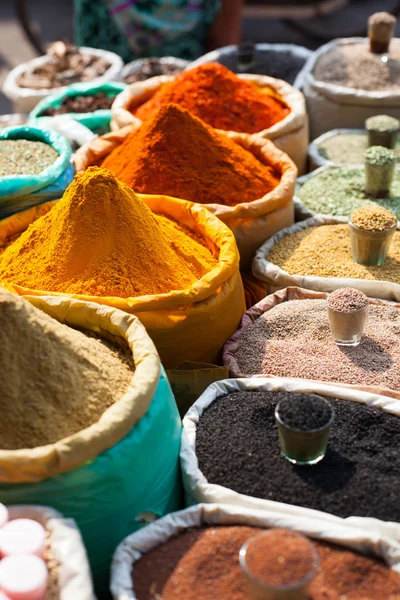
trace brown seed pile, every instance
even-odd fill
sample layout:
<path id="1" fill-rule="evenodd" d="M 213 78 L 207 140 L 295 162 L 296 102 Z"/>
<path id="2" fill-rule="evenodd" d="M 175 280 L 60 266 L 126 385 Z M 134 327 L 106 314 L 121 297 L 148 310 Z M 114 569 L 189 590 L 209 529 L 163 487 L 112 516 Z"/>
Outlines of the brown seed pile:
<path id="1" fill-rule="evenodd" d="M 246 563 L 249 573 L 254 577 L 265 584 L 273 586 L 284 586 L 294 584 L 306 578 L 315 568 L 315 557 L 312 547 L 306 538 L 292 531 L 284 529 L 272 529 L 253 540 L 248 546 L 246 554 Z"/>
<path id="2" fill-rule="evenodd" d="M 329 51 L 319 59 L 314 70 L 314 76 L 318 80 L 337 85 L 369 91 L 390 90 L 398 89 L 400 85 L 400 43 L 393 40 L 390 47 L 389 60 L 383 63 L 379 56 L 370 52 L 368 45 L 364 43 L 356 44 L 345 44 Z"/>
<path id="3" fill-rule="evenodd" d="M 357 209 L 351 214 L 350 219 L 353 224 L 360 229 L 371 231 L 382 231 L 393 228 L 397 222 L 396 216 L 391 211 L 378 206 L 365 206 Z"/>
<path id="4" fill-rule="evenodd" d="M 261 374 L 268 374 L 276 376 L 340 382 L 350 384 L 382 386 L 400 391 L 400 310 L 391 306 L 369 306 L 368 317 L 361 343 L 354 347 L 337 346 L 332 338 L 328 322 L 325 300 L 306 299 L 284 302 L 270 309 L 243 331 L 239 341 L 236 357 L 241 373 L 246 375 Z"/>
<path id="5" fill-rule="evenodd" d="M 243 543 L 262 529 L 243 526 L 220 526 L 190 530 L 172 538 L 146 554 L 133 567 L 133 584 L 134 592 L 138 600 L 247 600 L 244 578 L 239 565 L 238 554 Z M 320 566 L 316 576 L 311 583 L 308 595 L 309 600 L 383 600 L 400 600 L 400 576 L 377 559 L 365 556 L 339 546 L 312 540 L 320 559 Z"/>
<path id="6" fill-rule="evenodd" d="M 293 275 L 327 277 L 338 277 L 371 280 L 384 280 L 400 284 L 400 232 L 395 232 L 386 262 L 381 266 L 369 267 L 355 263 L 352 259 L 350 236 L 347 224 L 333 224 L 310 227 L 284 237 L 273 247 L 268 255 L 267 259 L 288 273 Z"/>
<path id="7" fill-rule="evenodd" d="M 0 380 L 0 411 L 3 421 L 8 426 L 0 428 L 0 448 L 10 450 L 36 447 L 57 442 L 97 422 L 106 409 L 122 397 L 127 390 L 133 374 L 132 354 L 127 349 L 84 334 L 60 323 L 18 296 L 11 294 L 0 288 L 0 363 L 2 367 L 2 376 Z"/>
<path id="8" fill-rule="evenodd" d="M 330 294 L 329 294 L 327 303 L 329 308 L 336 311 L 349 313 L 363 309 L 368 305 L 368 297 L 362 292 L 352 288 L 340 288 Z"/>
<path id="9" fill-rule="evenodd" d="M 110 110 L 116 95 L 116 94 L 107 96 L 104 92 L 100 92 L 94 95 L 80 95 L 64 97 L 59 107 L 50 107 L 41 112 L 39 116 L 54 116 L 62 114 L 75 113 L 88 113 L 100 110 Z"/>

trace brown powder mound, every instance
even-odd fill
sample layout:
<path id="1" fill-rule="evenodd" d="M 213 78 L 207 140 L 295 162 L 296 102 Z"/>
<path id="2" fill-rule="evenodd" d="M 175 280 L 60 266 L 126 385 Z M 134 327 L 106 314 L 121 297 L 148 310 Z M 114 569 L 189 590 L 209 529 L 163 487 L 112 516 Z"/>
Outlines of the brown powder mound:
<path id="1" fill-rule="evenodd" d="M 38 290 L 99 296 L 135 297 L 148 294 L 160 294 L 189 287 L 218 264 L 210 251 L 166 218 L 155 215 L 132 190 L 120 182 L 108 171 L 93 167 L 76 177 L 65 193 L 62 200 L 47 214 L 36 221 L 12 244 L 0 256 L 0 280 L 5 284 L 16 284 Z"/>
<path id="2" fill-rule="evenodd" d="M 241 545 L 262 529 L 243 526 L 219 526 L 190 530 L 173 538 L 144 555 L 133 567 L 133 587 L 138 600 L 248 600 L 245 590 L 245 581 L 239 564 L 238 555 Z M 400 600 L 400 576 L 378 559 L 368 557 L 339 546 L 311 540 L 319 554 L 320 567 L 309 589 L 309 600 L 380 600 Z"/>
<path id="3" fill-rule="evenodd" d="M 163 85 L 149 100 L 137 108 L 134 113 L 138 118 L 144 121 L 150 117 L 161 107 L 171 103 L 177 104 L 188 110 L 208 124 L 217 129 L 229 130 L 244 133 L 256 133 L 271 127 L 289 114 L 290 110 L 283 102 L 249 82 L 242 79 L 222 65 L 215 63 L 208 63 L 184 72 L 177 76 L 173 81 Z"/>
<path id="4" fill-rule="evenodd" d="M 127 391 L 134 367 L 130 349 L 121 349 L 106 342 L 86 335 L 60 323 L 18 296 L 0 289 L 0 363 L 2 367 L 2 376 L 0 380 L 0 407 L 3 425 L 0 429 L 0 449 L 32 448 L 57 442 L 97 422 L 105 410 L 122 397 Z"/>
<path id="5" fill-rule="evenodd" d="M 102 163 L 102 167 L 109 169 L 120 180 L 138 192 L 156 194 L 163 194 L 205 204 L 215 203 L 233 206 L 260 198 L 277 186 L 281 176 L 271 165 L 263 164 L 250 152 L 223 134 L 219 133 L 186 110 L 176 105 L 167 105 L 157 112 L 135 132 L 130 134 L 121 145 L 112 151 Z"/>

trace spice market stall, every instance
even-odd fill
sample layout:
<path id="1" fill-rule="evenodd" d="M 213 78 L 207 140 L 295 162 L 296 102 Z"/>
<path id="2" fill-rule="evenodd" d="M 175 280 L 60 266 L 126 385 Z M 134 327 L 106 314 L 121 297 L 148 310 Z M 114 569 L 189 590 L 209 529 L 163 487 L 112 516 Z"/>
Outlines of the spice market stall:
<path id="1" fill-rule="evenodd" d="M 74 163 L 77 172 L 84 172 L 90 164 L 100 165 L 114 173 L 118 179 L 136 191 L 146 194 L 162 194 L 201 204 L 229 226 L 235 235 L 240 255 L 242 269 L 249 269 L 256 250 L 267 238 L 280 229 L 293 223 L 294 217 L 292 200 L 297 170 L 293 162 L 270 141 L 244 134 L 225 133 L 214 129 L 178 105 L 168 104 L 160 109 L 143 124 L 129 126 L 95 140 L 84 146 L 75 154 Z"/>
<path id="2" fill-rule="evenodd" d="M 137 533 L 129 536 L 121 543 L 114 554 L 111 576 L 111 589 L 114 600 L 142 600 L 155 592 L 167 600 L 178 598 L 212 600 L 217 597 L 247 600 L 246 580 L 242 572 L 239 556 L 244 543 L 257 534 L 269 532 L 268 537 L 258 538 L 273 543 L 274 547 L 260 553 L 258 560 L 266 576 L 275 576 L 275 583 L 290 582 L 304 569 L 310 567 L 302 562 L 310 549 L 304 536 L 310 540 L 318 554 L 319 568 L 308 590 L 309 600 L 321 600 L 329 594 L 334 597 L 357 594 L 368 600 L 398 594 L 400 590 L 399 567 L 399 545 L 379 531 L 361 529 L 354 523 L 326 515 L 318 519 L 289 514 L 284 509 L 260 510 L 221 504 L 200 504 L 178 512 L 170 514 Z"/>
<path id="3" fill-rule="evenodd" d="M 308 135 L 308 122 L 303 94 L 284 81 L 265 76 L 251 75 L 236 75 L 221 65 L 209 63 L 186 71 L 175 77 L 155 77 L 143 82 L 134 83 L 117 97 L 112 107 L 113 115 L 111 125 L 112 129 L 118 129 L 133 123 L 140 124 L 162 106 L 172 103 L 178 104 L 216 129 L 240 133 L 257 134 L 274 142 L 276 146 L 288 154 L 302 175 L 306 170 Z"/>

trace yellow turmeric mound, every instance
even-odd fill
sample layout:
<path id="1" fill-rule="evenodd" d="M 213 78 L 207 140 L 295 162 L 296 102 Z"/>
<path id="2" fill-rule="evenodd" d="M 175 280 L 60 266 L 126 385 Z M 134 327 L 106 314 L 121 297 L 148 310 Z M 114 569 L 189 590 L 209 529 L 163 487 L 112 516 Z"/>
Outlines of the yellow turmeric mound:
<path id="1" fill-rule="evenodd" d="M 218 263 L 210 251 L 176 224 L 165 217 L 155 215 L 136 194 L 107 170 L 91 167 L 83 174 L 77 175 L 58 204 L 47 214 L 36 221 L 14 242 L 0 256 L 0 281 L 4 284 L 15 284 L 36 290 L 99 296 L 136 297 L 141 295 L 165 293 L 186 288 L 195 282 L 212 269 Z"/>

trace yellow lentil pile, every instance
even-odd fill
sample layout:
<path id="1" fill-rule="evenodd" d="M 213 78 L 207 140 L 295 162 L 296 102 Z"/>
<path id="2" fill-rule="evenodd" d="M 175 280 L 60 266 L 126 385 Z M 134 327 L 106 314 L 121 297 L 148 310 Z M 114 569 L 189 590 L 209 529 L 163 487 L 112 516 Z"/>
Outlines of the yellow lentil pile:
<path id="1" fill-rule="evenodd" d="M 393 228 L 397 221 L 395 215 L 389 210 L 380 207 L 368 206 L 358 208 L 352 213 L 350 219 L 353 225 L 363 230 L 374 231 L 384 231 Z"/>
<path id="2" fill-rule="evenodd" d="M 373 280 L 385 280 L 400 284 L 400 232 L 395 232 L 386 263 L 381 266 L 366 266 L 355 263 L 352 259 L 349 230 L 347 224 L 334 224 L 310 227 L 285 237 L 274 246 L 267 257 L 269 261 L 278 266 L 291 275 L 351 278 Z"/>

